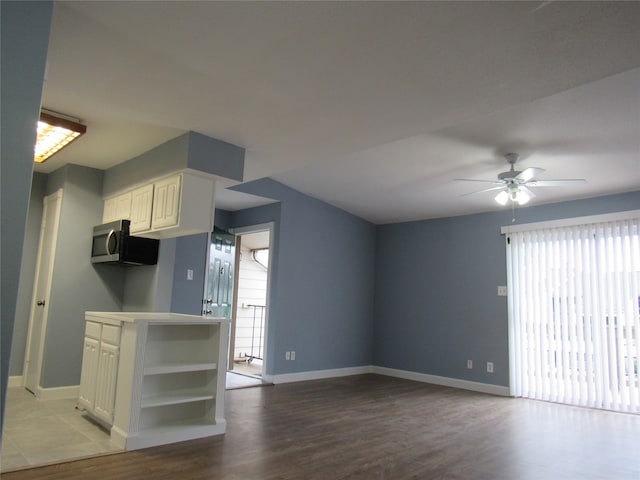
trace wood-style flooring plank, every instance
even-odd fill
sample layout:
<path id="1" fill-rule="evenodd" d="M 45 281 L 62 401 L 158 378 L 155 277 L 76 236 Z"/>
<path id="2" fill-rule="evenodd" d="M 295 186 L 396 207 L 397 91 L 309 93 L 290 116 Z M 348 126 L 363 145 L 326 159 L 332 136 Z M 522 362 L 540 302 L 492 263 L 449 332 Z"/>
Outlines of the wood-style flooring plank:
<path id="1" fill-rule="evenodd" d="M 164 480 L 187 479 L 261 480 L 324 479 L 336 480 L 471 479 L 608 479 L 640 480 L 640 416 L 588 409 L 535 401 L 500 397 L 375 375 L 349 377 L 227 391 L 227 434 L 221 436 L 62 464 L 2 474 L 4 480 L 30 480 L 143 479 Z"/>

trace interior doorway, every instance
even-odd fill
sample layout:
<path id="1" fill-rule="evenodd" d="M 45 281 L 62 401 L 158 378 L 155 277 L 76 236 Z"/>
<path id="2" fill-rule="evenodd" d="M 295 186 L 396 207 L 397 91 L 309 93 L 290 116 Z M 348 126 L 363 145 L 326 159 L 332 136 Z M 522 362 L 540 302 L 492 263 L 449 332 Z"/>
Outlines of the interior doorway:
<path id="1" fill-rule="evenodd" d="M 237 292 L 231 328 L 229 370 L 234 372 L 261 378 L 264 372 L 265 358 L 265 347 L 269 272 L 270 244 L 271 236 L 270 229 L 262 228 L 258 230 L 244 230 L 237 232 Z"/>
<path id="2" fill-rule="evenodd" d="M 226 385 L 228 389 L 262 385 L 269 383 L 263 378 L 268 370 L 267 341 L 267 331 L 269 310 L 268 303 L 270 283 L 271 257 L 273 234 L 273 223 L 269 223 L 234 229 L 231 233 L 216 227 L 212 233 L 208 255 L 208 262 L 203 314 L 230 319 L 229 355 Z"/>
<path id="3" fill-rule="evenodd" d="M 23 370 L 24 386 L 36 396 L 40 396 L 40 385 L 47 319 L 52 278 L 63 191 L 61 189 L 43 199 L 43 211 L 35 276 L 35 282 L 30 315 L 27 339 L 27 345 Z"/>

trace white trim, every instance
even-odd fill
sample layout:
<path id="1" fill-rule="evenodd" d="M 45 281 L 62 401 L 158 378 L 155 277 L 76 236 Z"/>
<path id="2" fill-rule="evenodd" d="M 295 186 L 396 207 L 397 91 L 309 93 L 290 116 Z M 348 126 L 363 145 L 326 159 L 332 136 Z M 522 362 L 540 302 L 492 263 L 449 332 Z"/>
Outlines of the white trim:
<path id="1" fill-rule="evenodd" d="M 517 225 L 510 225 L 501 227 L 501 234 L 534 230 L 546 228 L 550 228 L 570 226 L 589 224 L 623 220 L 634 218 L 640 218 L 640 210 L 631 210 L 627 211 L 615 212 L 605 214 L 570 218 L 530 223 Z"/>
<path id="2" fill-rule="evenodd" d="M 291 383 L 296 382 L 341 377 L 365 374 L 375 374 L 432 384 L 496 395 L 503 396 L 510 396 L 509 387 L 433 375 L 370 365 L 365 366 L 351 367 L 335 369 L 321 370 L 275 375 L 262 377 L 265 381 L 277 384 Z"/>
<path id="3" fill-rule="evenodd" d="M 21 375 L 19 376 L 9 376 L 8 380 L 7 387 L 11 388 L 12 387 L 22 387 L 23 385 L 23 376 Z"/>
<path id="4" fill-rule="evenodd" d="M 241 235 L 260 232 L 265 231 L 269 231 L 271 236 L 273 233 L 274 221 L 258 224 L 239 227 L 230 228 L 229 232 L 235 235 Z"/>
<path id="5" fill-rule="evenodd" d="M 45 388 L 39 387 L 38 389 L 37 396 L 39 399 L 44 401 L 49 400 L 58 400 L 63 399 L 78 398 L 79 394 L 79 384 L 74 386 L 70 386 L 49 388 Z"/>
<path id="6" fill-rule="evenodd" d="M 335 369 L 321 370 L 284 374 L 265 376 L 263 380 L 276 384 L 290 383 L 304 381 L 348 376 L 372 373 L 372 366 L 361 366 L 359 367 L 351 367 Z"/>
<path id="7" fill-rule="evenodd" d="M 421 382 L 468 390 L 490 394 L 504 396 L 509 396 L 509 387 L 497 385 L 464 380 L 414 372 L 383 367 L 373 366 L 371 373 L 406 379 Z"/>
<path id="8" fill-rule="evenodd" d="M 119 428 L 117 426 L 113 425 L 110 430 L 110 441 L 115 444 L 120 448 L 124 450 L 126 449 L 127 438 L 131 438 L 134 436 L 130 436 L 125 432 Z"/>

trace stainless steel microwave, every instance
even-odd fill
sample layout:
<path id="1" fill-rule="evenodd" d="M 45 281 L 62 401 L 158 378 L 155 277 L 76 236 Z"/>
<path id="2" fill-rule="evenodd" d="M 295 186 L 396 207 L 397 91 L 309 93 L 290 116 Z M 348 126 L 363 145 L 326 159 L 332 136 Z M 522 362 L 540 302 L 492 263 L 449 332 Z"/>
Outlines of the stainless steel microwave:
<path id="1" fill-rule="evenodd" d="M 152 265 L 157 264 L 159 245 L 159 240 L 142 237 L 130 236 L 130 220 L 121 220 L 100 225 L 93 228 L 93 238 L 91 254 L 91 263 L 130 265 Z"/>

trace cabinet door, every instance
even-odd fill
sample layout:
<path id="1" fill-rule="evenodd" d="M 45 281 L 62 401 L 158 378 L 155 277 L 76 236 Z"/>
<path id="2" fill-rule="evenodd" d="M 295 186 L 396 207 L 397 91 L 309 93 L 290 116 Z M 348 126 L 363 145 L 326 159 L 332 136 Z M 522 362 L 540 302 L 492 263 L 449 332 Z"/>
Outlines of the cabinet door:
<path id="1" fill-rule="evenodd" d="M 150 184 L 136 189 L 131 192 L 132 197 L 131 204 L 131 217 L 130 232 L 134 233 L 151 229 L 151 211 L 153 203 L 154 191 L 154 184 Z"/>
<path id="2" fill-rule="evenodd" d="M 117 380 L 119 353 L 119 347 L 111 344 L 101 343 L 100 345 L 96 387 L 94 413 L 97 416 L 112 425 Z"/>
<path id="3" fill-rule="evenodd" d="M 103 214 L 103 223 L 106 223 L 123 219 L 131 219 L 132 192 L 128 192 L 105 200 Z"/>
<path id="4" fill-rule="evenodd" d="M 127 219 L 131 219 L 132 196 L 132 192 L 127 192 L 127 193 L 120 195 L 115 198 L 116 202 L 116 216 L 115 220 Z"/>
<path id="5" fill-rule="evenodd" d="M 154 184 L 155 189 L 154 194 L 152 229 L 164 228 L 178 224 L 180 203 L 181 175 L 175 175 L 166 179 L 158 181 Z"/>
<path id="6" fill-rule="evenodd" d="M 96 380 L 98 371 L 99 355 L 99 341 L 85 336 L 80 386 L 78 403 L 88 410 L 93 411 L 95 399 L 96 385 Z"/>
<path id="7" fill-rule="evenodd" d="M 117 197 L 111 197 L 113 198 L 106 199 L 104 203 L 103 212 L 102 223 L 108 223 L 117 220 Z"/>

